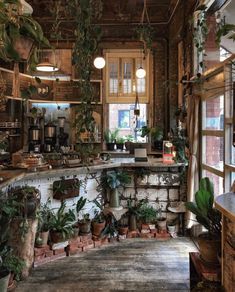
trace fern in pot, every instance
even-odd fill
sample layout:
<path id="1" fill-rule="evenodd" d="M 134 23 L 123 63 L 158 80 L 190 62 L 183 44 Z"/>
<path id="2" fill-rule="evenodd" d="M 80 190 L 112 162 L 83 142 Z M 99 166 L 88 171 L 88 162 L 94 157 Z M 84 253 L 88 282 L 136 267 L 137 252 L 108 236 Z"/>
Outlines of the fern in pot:
<path id="1" fill-rule="evenodd" d="M 201 179 L 200 183 L 199 188 L 195 195 L 195 202 L 189 202 L 185 203 L 186 208 L 194 214 L 196 215 L 196 220 L 208 231 L 199 235 L 198 239 L 197 239 L 201 256 L 204 261 L 212 263 L 218 263 L 217 254 L 219 253 L 221 245 L 221 216 L 220 212 L 213 207 L 214 203 L 214 190 L 213 185 L 209 178 L 206 177 Z"/>

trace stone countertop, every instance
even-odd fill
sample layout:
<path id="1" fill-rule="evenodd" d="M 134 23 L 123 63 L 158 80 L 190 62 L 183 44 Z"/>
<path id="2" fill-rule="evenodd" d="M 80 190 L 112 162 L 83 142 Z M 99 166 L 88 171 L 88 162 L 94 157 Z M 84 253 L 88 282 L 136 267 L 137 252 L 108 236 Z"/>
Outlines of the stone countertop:
<path id="1" fill-rule="evenodd" d="M 125 167 L 143 167 L 170 168 L 183 166 L 185 164 L 179 163 L 167 164 L 163 164 L 161 159 L 149 159 L 148 162 L 135 162 L 133 158 L 116 158 L 111 160 L 107 162 L 103 162 L 88 166 L 83 166 L 67 168 L 58 168 L 50 169 L 42 171 L 28 172 L 24 170 L 0 170 L 0 177 L 2 177 L 2 181 L 0 183 L 0 188 L 4 188 L 20 180 L 50 178 L 54 177 L 69 176 L 83 174 L 90 172 L 92 173 L 100 170 L 112 168 Z"/>
<path id="2" fill-rule="evenodd" d="M 216 197 L 215 202 L 215 206 L 222 214 L 230 219 L 230 220 L 235 221 L 235 193 L 226 193 Z"/>

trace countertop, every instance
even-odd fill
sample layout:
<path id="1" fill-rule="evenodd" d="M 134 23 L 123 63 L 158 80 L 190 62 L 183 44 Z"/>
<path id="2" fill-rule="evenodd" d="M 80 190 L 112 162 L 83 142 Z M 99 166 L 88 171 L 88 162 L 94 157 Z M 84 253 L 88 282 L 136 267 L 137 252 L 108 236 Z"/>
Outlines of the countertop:
<path id="1" fill-rule="evenodd" d="M 226 193 L 216 197 L 215 202 L 215 206 L 222 214 L 230 219 L 230 220 L 235 221 L 235 193 Z"/>
<path id="2" fill-rule="evenodd" d="M 148 162 L 135 162 L 133 158 L 116 158 L 111 160 L 107 162 L 99 162 L 99 163 L 87 166 L 83 166 L 68 168 L 55 168 L 42 171 L 29 172 L 25 170 L 0 170 L 0 177 L 3 179 L 0 183 L 0 188 L 4 188 L 18 181 L 25 179 L 38 179 L 56 177 L 77 175 L 81 174 L 85 174 L 89 172 L 95 172 L 100 170 L 107 169 L 122 167 L 144 167 L 149 168 L 147 167 L 156 168 L 171 168 L 183 166 L 184 164 L 181 163 L 163 164 L 161 159 L 149 159 Z"/>

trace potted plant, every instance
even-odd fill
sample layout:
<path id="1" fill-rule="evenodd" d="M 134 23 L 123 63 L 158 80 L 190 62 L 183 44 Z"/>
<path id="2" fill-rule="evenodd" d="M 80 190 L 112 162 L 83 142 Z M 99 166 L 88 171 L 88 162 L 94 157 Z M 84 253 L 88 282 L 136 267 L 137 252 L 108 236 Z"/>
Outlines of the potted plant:
<path id="1" fill-rule="evenodd" d="M 153 127 L 151 128 L 147 126 L 142 126 L 141 131 L 141 137 L 150 136 L 152 139 L 153 144 L 154 142 L 154 148 L 157 150 L 162 150 L 163 132 L 163 130 L 159 127 Z"/>
<path id="2" fill-rule="evenodd" d="M 85 234 L 89 234 L 91 231 L 91 224 L 90 215 L 89 213 L 85 213 L 84 215 L 83 213 L 83 218 L 80 220 L 78 222 L 80 233 L 81 235 Z"/>
<path id="3" fill-rule="evenodd" d="M 74 213 L 70 208 L 67 212 L 66 209 L 66 205 L 65 201 L 62 201 L 60 207 L 56 212 L 52 212 L 52 215 L 50 221 L 50 238 L 53 243 L 56 243 L 61 242 L 68 239 L 69 238 L 73 235 L 73 229 L 72 225 L 76 219 Z"/>
<path id="4" fill-rule="evenodd" d="M 105 227 L 105 222 L 106 224 L 104 213 L 101 211 L 95 210 L 95 216 L 92 220 L 92 234 L 98 237 L 99 237 L 102 231 Z"/>
<path id="5" fill-rule="evenodd" d="M 134 139 L 133 135 L 130 134 L 124 137 L 125 143 L 124 142 L 126 150 L 126 151 L 130 151 L 131 145 L 134 141 Z"/>
<path id="6" fill-rule="evenodd" d="M 7 62 L 11 61 L 18 62 L 23 60 L 27 60 L 31 54 L 31 58 L 30 62 L 33 67 L 35 67 L 37 63 L 37 48 L 43 46 L 50 47 L 48 40 L 44 36 L 42 29 L 39 23 L 33 19 L 31 15 L 21 13 L 21 5 L 20 1 L 16 0 L 14 1 L 6 0 L 1 2 L 1 10 L 0 14 L 1 22 L 0 28 L 1 42 L 2 44 L 0 48 L 0 58 Z M 34 45 L 34 51 L 31 50 Z"/>
<path id="7" fill-rule="evenodd" d="M 135 231 L 137 228 L 137 219 L 139 218 L 140 214 L 140 210 L 143 205 L 147 203 L 148 200 L 146 198 L 138 201 L 137 203 L 136 199 L 129 198 L 127 201 L 128 212 L 129 218 L 129 230 L 131 231 Z"/>
<path id="8" fill-rule="evenodd" d="M 41 203 L 39 207 L 38 216 L 38 235 L 41 240 L 41 245 L 46 247 L 48 240 L 50 225 L 50 221 L 52 216 L 52 211 L 49 205 L 51 204 L 51 202 L 49 198 L 45 204 Z"/>
<path id="9" fill-rule="evenodd" d="M 109 151 L 114 151 L 115 149 L 115 147 L 116 139 L 118 135 L 119 129 L 116 128 L 114 131 L 112 131 L 109 129 L 107 129 L 104 133 L 104 139 L 106 143 L 107 149 Z"/>
<path id="10" fill-rule="evenodd" d="M 120 187 L 124 187 L 126 184 L 130 183 L 131 179 L 130 175 L 126 172 L 121 170 L 111 170 L 104 173 L 102 174 L 101 179 L 101 186 L 105 189 L 109 191 L 109 207 L 114 208 L 120 208 L 120 204 L 118 188 Z"/>
<path id="11" fill-rule="evenodd" d="M 158 230 L 161 231 L 165 231 L 167 230 L 167 226 L 166 224 L 167 222 L 166 217 L 163 217 L 162 212 L 163 207 L 164 206 L 160 205 L 157 211 L 158 215 L 157 218 L 157 222 Z"/>
<path id="12" fill-rule="evenodd" d="M 119 235 L 127 235 L 128 231 L 129 227 L 128 229 L 128 218 L 127 216 L 123 216 L 118 222 L 118 231 Z"/>
<path id="13" fill-rule="evenodd" d="M 125 139 L 123 137 L 119 137 L 119 135 L 116 139 L 116 146 L 117 150 L 122 150 L 123 152 L 124 146 Z"/>
<path id="14" fill-rule="evenodd" d="M 195 202 L 186 202 L 185 205 L 187 209 L 196 215 L 196 220 L 207 229 L 207 231 L 199 235 L 198 240 L 199 248 L 202 259 L 207 262 L 212 263 L 218 262 L 217 255 L 220 250 L 221 242 L 221 216 L 220 212 L 213 207 L 214 201 L 214 190 L 213 185 L 209 178 L 206 177 L 201 179 L 199 186 L 199 190 L 195 194 Z"/>
<path id="15" fill-rule="evenodd" d="M 139 210 L 139 217 L 142 221 L 145 224 L 150 225 L 154 224 L 154 229 L 155 227 L 156 218 L 157 214 L 157 210 L 154 207 L 149 205 L 146 203 L 141 206 Z"/>

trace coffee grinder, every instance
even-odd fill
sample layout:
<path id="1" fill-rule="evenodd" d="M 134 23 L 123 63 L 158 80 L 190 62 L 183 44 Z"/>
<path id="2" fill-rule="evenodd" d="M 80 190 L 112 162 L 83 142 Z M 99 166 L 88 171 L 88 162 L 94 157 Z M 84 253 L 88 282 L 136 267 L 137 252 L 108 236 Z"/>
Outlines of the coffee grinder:
<path id="1" fill-rule="evenodd" d="M 56 124 L 55 126 L 52 122 L 48 122 L 44 127 L 44 141 L 45 147 L 44 151 L 49 153 L 53 151 L 55 149 L 56 143 Z"/>
<path id="2" fill-rule="evenodd" d="M 64 117 L 58 117 L 59 131 L 58 139 L 60 148 L 62 146 L 66 146 L 64 147 L 68 146 L 68 138 L 69 134 L 64 131 L 65 122 L 66 118 Z"/>

